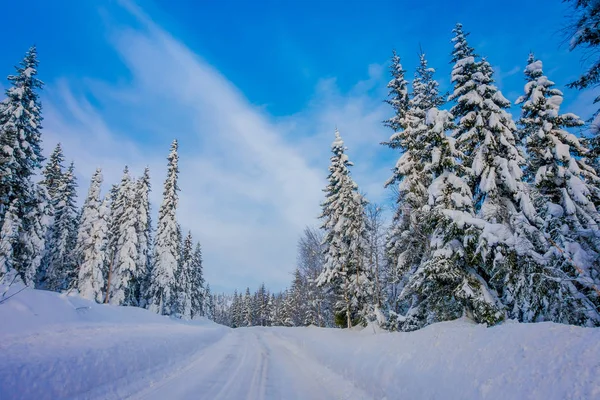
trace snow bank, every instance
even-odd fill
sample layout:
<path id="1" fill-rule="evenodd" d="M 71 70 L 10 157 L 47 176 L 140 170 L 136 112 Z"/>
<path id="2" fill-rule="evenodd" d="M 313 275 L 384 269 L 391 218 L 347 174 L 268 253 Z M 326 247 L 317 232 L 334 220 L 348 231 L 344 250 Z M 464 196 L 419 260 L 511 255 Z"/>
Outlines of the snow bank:
<path id="1" fill-rule="evenodd" d="M 45 291 L 27 289 L 0 305 L 0 399 L 35 399 L 82 398 L 122 398 L 163 378 L 182 365 L 186 365 L 205 348 L 221 339 L 230 329 L 204 320 L 184 322 L 157 315 L 139 308 L 102 305 L 74 296 L 67 296 Z"/>
<path id="2" fill-rule="evenodd" d="M 377 399 L 583 399 L 600 398 L 600 329 L 584 328 L 550 323 L 530 324 L 509 323 L 489 328 L 463 320 L 436 324 L 412 333 L 376 333 L 368 327 L 359 332 L 321 329 L 289 328 L 272 328 L 279 337 L 317 360 Z"/>

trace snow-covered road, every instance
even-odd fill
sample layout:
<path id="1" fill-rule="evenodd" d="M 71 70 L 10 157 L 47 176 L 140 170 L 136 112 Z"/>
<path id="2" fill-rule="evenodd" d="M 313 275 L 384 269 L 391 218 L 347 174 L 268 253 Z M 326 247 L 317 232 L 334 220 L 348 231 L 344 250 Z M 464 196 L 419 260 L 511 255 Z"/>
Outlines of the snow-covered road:
<path id="1" fill-rule="evenodd" d="M 283 339 L 267 328 L 243 328 L 228 332 L 221 340 L 200 352 L 190 364 L 159 381 L 133 396 L 134 399 L 224 399 L 367 399 L 372 398 L 357 388 L 351 383 L 304 354 L 290 342 Z"/>
<path id="2" fill-rule="evenodd" d="M 28 290 L 0 305 L 0 400 L 29 399 L 219 399 L 359 399 L 393 400 L 398 399 L 583 399 L 600 398 L 600 330 L 548 323 L 530 324 L 506 323 L 490 329 L 465 320 L 436 324 L 412 333 L 385 333 L 369 327 L 361 331 L 315 328 L 256 327 L 232 329 L 204 320 L 185 322 L 156 315 L 138 308 L 101 305 L 73 296 L 33 290 Z"/>
<path id="3" fill-rule="evenodd" d="M 119 398 L 146 399 L 344 399 L 367 399 L 372 398 L 346 380 L 304 353 L 294 344 L 268 328 L 243 328 L 234 330 L 216 326 L 194 326 L 172 323 L 163 325 L 157 324 L 109 326 L 106 325 L 75 327 L 21 337 L 6 338 L 0 345 L 0 353 L 5 355 L 0 363 L 0 399 Z"/>

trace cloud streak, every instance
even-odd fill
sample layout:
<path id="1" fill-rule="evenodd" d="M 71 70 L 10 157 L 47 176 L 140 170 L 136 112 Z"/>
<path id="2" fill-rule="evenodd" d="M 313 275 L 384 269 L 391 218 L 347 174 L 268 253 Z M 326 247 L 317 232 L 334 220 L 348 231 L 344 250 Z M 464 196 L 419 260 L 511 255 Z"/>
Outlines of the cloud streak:
<path id="1" fill-rule="evenodd" d="M 46 112 L 46 151 L 61 140 L 67 157 L 75 160 L 80 176 L 81 193 L 87 190 L 88 180 L 96 166 L 104 167 L 106 182 L 118 182 L 123 166 L 127 163 L 138 176 L 146 165 L 150 166 L 153 186 L 152 201 L 155 214 L 160 202 L 169 142 L 174 138 L 180 139 L 180 206 L 178 217 L 185 231 L 190 229 L 203 246 L 207 279 L 216 289 L 229 291 L 235 288 L 254 287 L 263 281 L 276 290 L 288 286 L 295 261 L 297 240 L 305 224 L 315 224 L 327 172 L 328 150 L 336 123 L 351 146 L 365 147 L 363 166 L 357 168 L 357 177 L 369 175 L 376 160 L 366 161 L 378 153 L 378 142 L 385 138 L 379 127 L 384 115 L 381 101 L 374 102 L 367 95 L 381 77 L 381 65 L 369 67 L 369 79 L 357 84 L 351 96 L 346 97 L 338 92 L 333 81 L 321 83 L 308 110 L 286 118 L 275 120 L 250 103 L 237 88 L 209 64 L 158 26 L 133 6 L 129 7 L 141 23 L 141 28 L 111 26 L 111 37 L 118 54 L 131 73 L 131 79 L 119 85 L 96 81 L 92 78 L 53 82 L 49 85 Z"/>

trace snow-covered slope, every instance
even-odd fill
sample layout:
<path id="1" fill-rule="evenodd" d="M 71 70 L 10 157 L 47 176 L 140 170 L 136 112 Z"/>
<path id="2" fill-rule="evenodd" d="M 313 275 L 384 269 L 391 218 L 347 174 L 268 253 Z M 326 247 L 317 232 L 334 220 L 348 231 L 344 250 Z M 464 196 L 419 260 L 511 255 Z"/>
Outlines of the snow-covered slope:
<path id="1" fill-rule="evenodd" d="M 0 399 L 120 398 L 159 399 L 388 399 L 566 399 L 600 398 L 600 330 L 552 324 L 526 324 L 508 323 L 489 329 L 463 320 L 433 325 L 414 333 L 387 333 L 368 328 L 361 331 L 349 331 L 315 328 L 246 328 L 234 330 L 205 321 L 181 322 L 135 308 L 98 305 L 75 296 L 65 296 L 43 291 L 26 290 L 0 305 Z"/>

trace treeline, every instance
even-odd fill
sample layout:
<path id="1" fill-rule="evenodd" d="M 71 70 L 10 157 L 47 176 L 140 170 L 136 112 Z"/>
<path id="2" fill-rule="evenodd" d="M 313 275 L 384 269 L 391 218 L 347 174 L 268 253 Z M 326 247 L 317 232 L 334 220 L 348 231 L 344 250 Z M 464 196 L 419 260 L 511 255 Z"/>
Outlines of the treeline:
<path id="1" fill-rule="evenodd" d="M 97 169 L 93 176 L 82 208 L 77 207 L 77 182 L 73 162 L 65 167 L 65 157 L 59 143 L 44 166 L 41 146 L 42 116 L 38 92 L 44 84 L 37 78 L 37 48 L 31 47 L 17 68 L 16 74 L 8 77 L 11 85 L 6 91 L 6 98 L 0 104 L 0 280 L 5 286 L 21 281 L 27 286 L 60 292 L 78 291 L 81 296 L 101 303 L 145 307 L 157 313 L 188 318 L 205 315 L 210 309 L 211 291 L 203 277 L 201 248 L 199 243 L 195 243 L 190 232 L 184 238 L 176 217 L 178 198 L 178 142 L 173 141 L 168 159 L 168 175 L 164 185 L 163 200 L 159 210 L 155 235 L 152 228 L 149 197 L 150 177 L 147 167 L 140 178 L 133 178 L 126 166 L 120 183 L 111 186 L 105 195 L 101 195 L 103 180 L 101 169 Z M 39 175 L 42 181 L 33 181 Z"/>
<path id="2" fill-rule="evenodd" d="M 589 137 L 581 134 L 584 123 L 577 115 L 560 110 L 564 95 L 544 73 L 542 61 L 530 53 L 524 73 L 524 91 L 516 101 L 520 108 L 520 117 L 515 120 L 509 110 L 511 104 L 494 84 L 494 73 L 489 61 L 476 53 L 460 23 L 453 29 L 451 95 L 442 97 L 430 66 L 422 53 L 411 85 L 397 53 L 392 54 L 388 102 L 395 114 L 384 123 L 394 132 L 384 144 L 400 154 L 386 187 L 394 187 L 397 195 L 393 219 L 387 228 L 372 215 L 374 210 L 351 177 L 349 159 L 340 134 L 335 132 L 325 200 L 322 204 L 322 236 L 311 245 L 314 268 L 304 269 L 306 232 L 299 247 L 299 265 L 291 289 L 277 295 L 235 295 L 231 301 L 220 301 L 217 313 L 231 326 L 257 325 L 257 315 L 270 315 L 268 324 L 287 325 L 353 326 L 374 321 L 391 330 L 411 331 L 438 322 L 466 316 L 479 323 L 493 325 L 508 319 L 524 322 L 550 321 L 587 326 L 600 326 L 600 138 L 597 117 L 590 123 Z M 579 18 L 573 27 L 572 48 L 597 46 L 600 22 L 600 6 L 595 2 L 575 2 Z M 583 77 L 568 86 L 579 88 L 594 86 L 599 82 L 600 63 L 596 63 Z M 317 319 L 310 317 L 317 304 L 322 312 Z"/>

